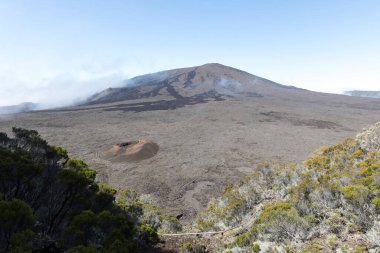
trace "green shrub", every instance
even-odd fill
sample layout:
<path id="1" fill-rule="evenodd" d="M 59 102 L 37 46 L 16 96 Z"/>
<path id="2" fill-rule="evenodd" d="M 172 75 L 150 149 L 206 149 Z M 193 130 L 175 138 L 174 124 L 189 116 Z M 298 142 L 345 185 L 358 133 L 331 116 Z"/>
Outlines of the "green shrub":
<path id="1" fill-rule="evenodd" d="M 365 155 L 362 149 L 359 149 L 355 151 L 352 156 L 357 159 L 362 159 L 366 156 Z"/>
<path id="2" fill-rule="evenodd" d="M 156 231 L 149 226 L 145 224 L 144 224 L 142 225 L 141 226 L 142 236 L 147 244 L 153 244 L 157 242 L 158 242 L 158 235 Z"/>
<path id="3" fill-rule="evenodd" d="M 372 203 L 375 207 L 376 212 L 379 213 L 380 213 L 380 197 L 377 197 L 373 199 L 372 202 Z"/>
<path id="4" fill-rule="evenodd" d="M 336 249 L 337 245 L 337 239 L 334 235 L 334 237 L 329 237 L 327 240 L 328 245 L 334 250 Z"/>
<path id="5" fill-rule="evenodd" d="M 361 206 L 368 201 L 369 197 L 369 189 L 366 187 L 362 185 L 358 184 L 353 184 L 341 188 L 343 195 L 350 203 L 357 206 Z"/>
<path id="6" fill-rule="evenodd" d="M 36 221 L 36 217 L 34 216 L 32 208 L 28 204 L 21 200 L 14 199 L 9 201 L 3 200 L 0 201 L 0 235 L 2 235 L 0 238 L 0 249 L 2 252 L 15 251 L 20 251 L 18 252 L 27 251 L 31 247 L 30 242 L 32 238 L 33 234 L 32 229 Z"/>
<path id="7" fill-rule="evenodd" d="M 260 252 L 261 248 L 260 250 L 260 245 L 257 243 L 252 243 L 250 247 L 253 252 L 256 253 Z"/>
<path id="8" fill-rule="evenodd" d="M 338 214 L 337 213 L 333 213 L 326 221 L 326 224 L 330 226 L 330 232 L 335 233 L 333 234 L 338 234 L 342 232 L 346 225 L 345 223 L 346 223 L 345 219 Z"/>
<path id="9" fill-rule="evenodd" d="M 274 240 L 278 241 L 282 241 L 286 239 L 293 239 L 294 237 L 304 235 L 309 226 L 308 221 L 299 216 L 298 211 L 287 202 L 277 202 L 279 203 L 269 204 L 264 207 L 263 211 L 258 218 L 255 223 L 257 226 L 257 230 L 261 233 L 266 233 L 270 235 Z"/>
<path id="10" fill-rule="evenodd" d="M 244 233 L 239 235 L 235 238 L 235 239 L 233 244 L 237 246 L 248 246 L 250 242 L 250 237 L 249 233 Z"/>
<path id="11" fill-rule="evenodd" d="M 330 250 L 332 249 L 327 248 L 330 246 L 326 244 L 326 239 L 324 238 L 317 237 L 315 238 L 307 241 L 305 246 L 299 250 L 301 251 L 299 252 L 306 253 L 312 253 L 329 252 L 334 252 Z"/>
<path id="12" fill-rule="evenodd" d="M 191 243 L 189 242 L 187 242 L 183 244 L 180 250 L 180 253 L 189 253 L 193 251 L 193 248 Z"/>
<path id="13" fill-rule="evenodd" d="M 365 247 L 358 246 L 354 248 L 352 252 L 353 253 L 363 253 L 367 251 Z"/>

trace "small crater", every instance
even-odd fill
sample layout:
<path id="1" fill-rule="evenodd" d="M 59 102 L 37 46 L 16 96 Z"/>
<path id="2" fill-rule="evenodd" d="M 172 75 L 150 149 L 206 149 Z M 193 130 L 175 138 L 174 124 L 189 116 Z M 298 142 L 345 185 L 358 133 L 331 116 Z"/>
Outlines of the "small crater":
<path id="1" fill-rule="evenodd" d="M 142 140 L 137 141 L 133 141 L 123 142 L 119 144 L 114 145 L 109 149 L 104 152 L 102 158 L 108 160 L 112 162 L 137 162 L 151 158 L 158 153 L 159 147 L 155 142 L 147 140 Z"/>

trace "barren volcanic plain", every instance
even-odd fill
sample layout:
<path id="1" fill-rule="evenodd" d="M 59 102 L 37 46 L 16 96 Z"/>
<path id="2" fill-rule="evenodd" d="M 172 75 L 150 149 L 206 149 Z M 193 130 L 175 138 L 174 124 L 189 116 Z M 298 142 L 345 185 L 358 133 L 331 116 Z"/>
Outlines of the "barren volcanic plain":
<path id="1" fill-rule="evenodd" d="M 319 93 L 278 84 L 242 71 L 218 64 L 207 64 L 203 66 L 166 71 L 142 76 L 127 80 L 124 87 L 108 89 L 93 96 L 83 105 L 52 110 L 30 112 L 0 117 L 0 131 L 10 132 L 12 126 L 37 130 L 50 144 L 61 146 L 68 150 L 71 156 L 83 159 L 98 172 L 98 179 L 117 188 L 131 188 L 141 194 L 148 194 L 153 201 L 174 215 L 183 214 L 184 223 L 190 221 L 197 213 L 212 198 L 220 195 L 224 185 L 234 182 L 252 172 L 253 165 L 264 160 L 289 161 L 304 161 L 317 147 L 336 143 L 349 136 L 353 136 L 363 128 L 380 120 L 380 99 L 376 99 Z M 144 150 L 148 155 L 140 154 L 138 159 L 110 159 L 108 151 L 117 149 L 130 154 Z M 148 142 L 152 147 L 142 145 Z"/>

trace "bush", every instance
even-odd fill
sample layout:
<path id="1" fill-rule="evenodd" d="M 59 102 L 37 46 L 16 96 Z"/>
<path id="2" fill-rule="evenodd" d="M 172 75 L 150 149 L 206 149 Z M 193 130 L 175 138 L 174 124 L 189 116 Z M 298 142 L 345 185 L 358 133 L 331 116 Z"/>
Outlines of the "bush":
<path id="1" fill-rule="evenodd" d="M 362 185 L 358 184 L 353 184 L 344 187 L 343 186 L 341 190 L 343 194 L 343 195 L 351 204 L 355 206 L 360 207 L 369 200 L 369 189 L 366 187 Z"/>
<path id="2" fill-rule="evenodd" d="M 354 248 L 352 252 L 353 253 L 362 253 L 366 252 L 366 248 L 364 247 L 358 246 Z"/>
<path id="3" fill-rule="evenodd" d="M 287 239 L 293 239 L 297 237 L 302 237 L 306 232 L 309 227 L 307 220 L 300 217 L 296 209 L 287 202 L 278 202 L 280 203 L 269 204 L 264 207 L 262 212 L 258 218 L 255 223 L 257 226 L 257 232 L 264 234 L 268 234 L 274 240 L 279 241 L 283 241 Z"/>
<path id="4" fill-rule="evenodd" d="M 31 248 L 30 242 L 33 235 L 32 228 L 36 221 L 36 219 L 33 213 L 32 209 L 28 204 L 23 201 L 16 199 L 12 199 L 14 200 L 6 201 L 4 200 L 0 201 L 0 251 L 4 252 L 13 251 L 23 251 Z"/>
<path id="5" fill-rule="evenodd" d="M 329 231 L 335 234 L 339 234 L 345 229 L 346 225 L 346 220 L 338 214 L 337 213 L 333 213 L 326 221 L 326 223 L 329 227 Z"/>
<path id="6" fill-rule="evenodd" d="M 193 248 L 191 243 L 187 242 L 183 244 L 180 250 L 180 253 L 189 253 L 193 251 Z"/>
<path id="7" fill-rule="evenodd" d="M 142 232 L 141 236 L 147 245 L 152 244 L 158 242 L 158 235 L 156 231 L 149 226 L 144 224 L 141 226 L 141 230 Z"/>
<path id="8" fill-rule="evenodd" d="M 244 233 L 239 235 L 235 238 L 233 245 L 240 246 L 248 246 L 250 242 L 251 235 L 248 233 Z"/>
<path id="9" fill-rule="evenodd" d="M 377 197 L 373 199 L 372 202 L 372 203 L 375 207 L 376 212 L 379 213 L 380 213 L 380 197 Z"/>
<path id="10" fill-rule="evenodd" d="M 252 243 L 250 247 L 251 249 L 254 253 L 259 253 L 261 249 L 260 250 L 260 245 L 257 243 L 253 243 L 253 245 Z"/>
<path id="11" fill-rule="evenodd" d="M 332 250 L 335 250 L 337 247 L 337 238 L 335 237 L 329 237 L 327 240 L 328 245 L 330 246 Z"/>

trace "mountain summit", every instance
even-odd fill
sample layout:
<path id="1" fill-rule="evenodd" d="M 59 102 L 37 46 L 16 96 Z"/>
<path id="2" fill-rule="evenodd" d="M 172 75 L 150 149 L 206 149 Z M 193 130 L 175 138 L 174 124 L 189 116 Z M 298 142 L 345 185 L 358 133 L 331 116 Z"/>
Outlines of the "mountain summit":
<path id="1" fill-rule="evenodd" d="M 135 77 L 126 81 L 123 87 L 117 88 L 110 88 L 105 90 L 90 97 L 86 104 L 95 104 L 115 102 L 119 101 L 149 98 L 155 98 L 165 100 L 178 100 L 190 102 L 200 102 L 207 98 L 212 98 L 218 100 L 228 97 L 244 96 L 259 97 L 266 95 L 280 89 L 297 89 L 295 87 L 282 85 L 276 83 L 240 70 L 217 63 L 211 63 L 200 66 L 170 70 Z"/>

